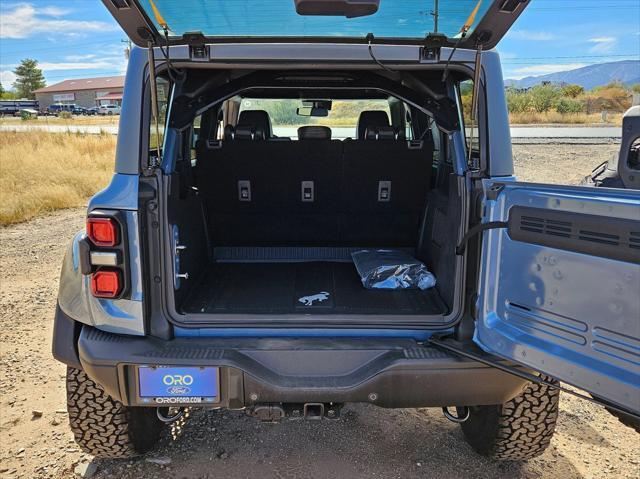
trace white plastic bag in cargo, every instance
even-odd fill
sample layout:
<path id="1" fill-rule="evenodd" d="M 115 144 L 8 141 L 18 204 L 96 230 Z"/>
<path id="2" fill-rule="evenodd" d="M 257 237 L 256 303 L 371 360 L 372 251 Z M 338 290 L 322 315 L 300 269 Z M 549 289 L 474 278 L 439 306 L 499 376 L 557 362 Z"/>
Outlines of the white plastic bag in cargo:
<path id="1" fill-rule="evenodd" d="M 350 253 L 365 288 L 370 289 L 413 289 L 418 288 L 424 290 L 435 286 L 436 278 L 426 267 L 423 263 L 403 251 L 390 249 L 377 249 L 373 250 L 361 250 Z"/>

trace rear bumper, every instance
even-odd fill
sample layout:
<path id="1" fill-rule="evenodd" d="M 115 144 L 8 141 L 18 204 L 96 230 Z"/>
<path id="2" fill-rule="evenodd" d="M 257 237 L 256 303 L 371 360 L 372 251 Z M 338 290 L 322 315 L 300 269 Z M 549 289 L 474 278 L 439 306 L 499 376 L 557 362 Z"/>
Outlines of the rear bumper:
<path id="1" fill-rule="evenodd" d="M 220 368 L 220 403 L 212 406 L 235 408 L 248 407 L 258 403 L 368 402 L 384 407 L 416 407 L 478 405 L 503 403 L 520 393 L 527 383 L 523 380 L 473 361 L 457 357 L 432 347 L 426 347 L 412 340 L 338 338 L 334 339 L 244 339 L 184 338 L 167 341 L 106 333 L 91 327 L 83 326 L 78 343 L 79 358 L 83 369 L 113 397 L 128 405 L 153 406 L 139 398 L 136 380 L 136 366 L 216 366 Z"/>

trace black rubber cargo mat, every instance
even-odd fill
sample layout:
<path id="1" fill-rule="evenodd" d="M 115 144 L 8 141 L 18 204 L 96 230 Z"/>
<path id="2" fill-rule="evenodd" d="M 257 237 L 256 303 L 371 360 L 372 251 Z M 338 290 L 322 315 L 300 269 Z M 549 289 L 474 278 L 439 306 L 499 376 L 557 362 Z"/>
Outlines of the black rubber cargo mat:
<path id="1" fill-rule="evenodd" d="M 293 313 L 334 314 L 410 314 L 425 315 L 446 313 L 446 308 L 435 287 L 428 290 L 367 290 L 363 286 L 353 263 L 325 262 L 302 262 L 298 263 L 215 263 L 197 285 L 193 286 L 192 292 L 180 309 L 185 313 L 234 314 L 250 313 L 259 314 L 289 314 Z"/>

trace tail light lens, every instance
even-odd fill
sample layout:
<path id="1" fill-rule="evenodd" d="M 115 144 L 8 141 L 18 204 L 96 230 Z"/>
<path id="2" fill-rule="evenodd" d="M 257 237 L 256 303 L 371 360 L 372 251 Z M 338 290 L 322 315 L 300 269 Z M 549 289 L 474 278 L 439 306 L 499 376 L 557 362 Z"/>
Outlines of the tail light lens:
<path id="1" fill-rule="evenodd" d="M 102 247 L 113 247 L 117 245 L 119 240 L 119 228 L 117 223 L 113 218 L 97 217 L 89 217 L 87 220 L 87 235 L 94 245 Z"/>
<path id="2" fill-rule="evenodd" d="M 106 298 L 116 298 L 120 292 L 122 285 L 120 272 L 116 270 L 99 270 L 91 275 L 91 285 L 92 293 L 95 297 Z"/>

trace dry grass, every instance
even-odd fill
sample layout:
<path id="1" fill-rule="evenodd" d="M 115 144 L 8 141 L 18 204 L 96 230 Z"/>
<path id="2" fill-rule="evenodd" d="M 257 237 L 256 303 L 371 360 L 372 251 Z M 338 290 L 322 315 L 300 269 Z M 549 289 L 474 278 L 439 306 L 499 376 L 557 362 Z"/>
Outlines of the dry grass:
<path id="1" fill-rule="evenodd" d="M 64 208 L 83 205 L 90 196 L 107 185 L 113 173 L 116 137 L 111 135 L 51 134 L 39 132 L 0 132 L 0 224 L 5 225 L 23 221 L 42 213 Z"/>
<path id="2" fill-rule="evenodd" d="M 16 117 L 8 117 L 0 118 L 0 125 L 56 125 L 102 125 L 117 126 L 119 121 L 119 115 L 105 116 L 75 116 L 69 119 L 62 118 L 54 116 L 40 116 L 35 119 L 27 120 L 26 121 Z"/>
<path id="3" fill-rule="evenodd" d="M 603 122 L 603 118 L 601 113 L 585 114 L 587 113 L 559 113 L 555 111 L 550 111 L 546 112 L 532 112 L 510 113 L 509 117 L 511 125 L 520 124 L 569 124 L 592 125 L 610 125 L 621 126 L 623 113 L 607 113 L 606 118 L 606 122 Z"/>

